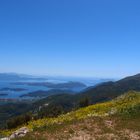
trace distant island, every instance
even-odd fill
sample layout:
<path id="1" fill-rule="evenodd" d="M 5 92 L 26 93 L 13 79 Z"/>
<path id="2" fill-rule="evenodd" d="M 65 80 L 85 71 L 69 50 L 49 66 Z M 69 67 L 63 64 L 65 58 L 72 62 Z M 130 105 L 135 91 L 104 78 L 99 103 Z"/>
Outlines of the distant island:
<path id="1" fill-rule="evenodd" d="M 28 89 L 20 88 L 6 88 L 8 87 L 0 89 L 0 91 L 13 91 L 18 92 L 27 90 Z"/>
<path id="2" fill-rule="evenodd" d="M 7 96 L 9 94 L 5 93 L 0 93 L 0 96 Z"/>
<path id="3" fill-rule="evenodd" d="M 47 80 L 47 78 L 38 77 L 24 74 L 23 74 L 9 73 L 0 73 L 0 81 L 9 81 L 7 82 L 12 81 L 10 82 L 17 81 L 23 81 L 26 80 L 24 81 L 29 80 L 38 80 L 36 81 L 43 80 Z"/>
<path id="4" fill-rule="evenodd" d="M 22 95 L 19 97 L 47 97 L 51 95 L 62 94 L 74 94 L 74 92 L 70 90 L 64 90 L 56 89 L 52 89 L 47 91 L 40 90 L 33 92 L 31 92 L 27 94 Z"/>
<path id="5" fill-rule="evenodd" d="M 77 88 L 84 88 L 88 87 L 84 84 L 79 82 L 73 82 L 61 83 L 57 83 L 43 82 L 17 82 L 13 84 L 20 85 L 37 86 L 44 86 L 50 88 L 61 89 L 61 88 L 65 89 L 66 87 L 66 89 Z"/>

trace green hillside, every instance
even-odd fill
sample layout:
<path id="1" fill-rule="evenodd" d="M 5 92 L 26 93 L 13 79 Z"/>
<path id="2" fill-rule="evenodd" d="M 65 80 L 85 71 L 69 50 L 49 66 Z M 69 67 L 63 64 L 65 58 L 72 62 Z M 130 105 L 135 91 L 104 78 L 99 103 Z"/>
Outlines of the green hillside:
<path id="1" fill-rule="evenodd" d="M 87 88 L 85 91 L 81 92 L 80 93 L 75 95 L 63 94 L 51 96 L 42 100 L 36 102 L 35 105 L 36 106 L 35 109 L 38 105 L 40 106 L 47 103 L 57 106 L 62 106 L 63 110 L 67 110 L 69 111 L 78 106 L 79 101 L 85 98 L 88 98 L 89 100 L 89 104 L 94 104 L 109 101 L 116 98 L 117 97 L 127 92 L 131 91 L 135 91 L 139 92 L 140 90 L 140 74 L 138 74 L 133 76 L 127 77 L 125 78 L 115 82 L 109 82 L 103 83 L 94 87 Z"/>
<path id="2" fill-rule="evenodd" d="M 24 103 L 24 108 L 18 107 L 21 105 L 22 107 L 22 103 L 17 104 L 18 103 L 1 105 L 0 108 L 0 128 L 6 128 L 7 126 L 7 120 L 14 118 L 20 115 L 24 115 L 26 113 L 31 112 L 34 118 L 34 115 L 36 119 L 40 119 L 46 117 L 56 117 L 62 114 L 64 114 L 73 110 L 75 110 L 79 108 L 79 102 L 80 102 L 85 99 L 88 99 L 88 104 L 86 105 L 90 105 L 99 103 L 109 101 L 125 93 L 133 90 L 139 92 L 140 92 L 140 74 L 138 74 L 133 76 L 127 77 L 118 81 L 114 82 L 108 82 L 100 84 L 96 86 L 87 88 L 87 89 L 82 92 L 76 94 L 70 95 L 72 94 L 65 94 L 61 93 L 57 95 L 53 95 L 46 98 L 41 99 L 37 101 L 28 103 Z M 36 94 L 41 94 L 40 92 Z M 9 111 L 9 107 L 11 108 Z"/>
<path id="3" fill-rule="evenodd" d="M 90 89 L 83 92 L 77 95 L 80 98 L 84 98 L 82 97 L 88 96 L 90 99 L 91 103 L 95 103 L 107 101 L 115 98 L 123 94 L 124 93 L 134 90 L 135 91 L 140 91 L 140 74 L 138 74 L 133 76 L 127 77 L 125 78 L 115 82 L 107 82 L 92 88 L 90 88 Z"/>
<path id="4" fill-rule="evenodd" d="M 140 111 L 140 93 L 132 92 L 125 94 L 121 96 L 120 96 L 114 100 L 109 102 L 97 104 L 96 105 L 92 105 L 88 107 L 79 109 L 79 110 L 71 112 L 65 115 L 62 115 L 56 118 L 49 118 L 41 119 L 37 121 L 30 122 L 28 126 L 29 128 L 34 129 L 42 127 L 49 125 L 51 125 L 55 123 L 61 123 L 83 119 L 88 118 L 86 117 L 99 116 L 103 116 L 116 115 L 120 115 L 128 117 L 139 115 Z"/>
<path id="5" fill-rule="evenodd" d="M 62 115 L 56 118 L 46 118 L 34 121 L 30 121 L 26 126 L 32 131 L 28 134 L 28 138 L 26 135 L 23 139 L 28 139 L 30 136 L 30 139 L 35 139 L 33 138 L 37 132 L 38 136 L 36 139 L 43 139 L 45 134 L 48 135 L 48 140 L 50 135 L 55 138 L 55 133 L 57 133 L 58 139 L 61 134 L 59 134 L 59 131 L 62 131 L 65 127 L 68 132 L 65 137 L 72 137 L 76 132 L 81 130 L 81 128 L 77 126 L 82 125 L 86 130 L 87 124 L 85 124 L 85 121 L 91 125 L 93 125 L 93 129 L 95 127 L 92 123 L 92 121 L 95 121 L 98 128 L 98 126 L 102 127 L 103 125 L 104 124 L 99 124 L 107 121 L 110 120 L 110 123 L 115 121 L 117 120 L 118 121 L 115 126 L 120 128 L 123 134 L 123 130 L 122 130 L 124 126 L 119 126 L 121 125 L 125 123 L 126 123 L 126 119 L 131 125 L 129 126 L 125 125 L 126 129 L 130 129 L 130 131 L 136 131 L 140 132 L 140 124 L 136 122 L 140 120 L 140 93 L 138 92 L 130 92 L 120 96 L 113 100 L 108 102 L 93 105 L 83 108 L 80 109 L 76 111 L 73 111 L 64 115 Z M 1 134 L 5 135 L 6 134 L 10 134 L 10 133 L 15 130 L 9 130 L 1 132 Z M 107 132 L 105 131 L 110 131 L 106 127 L 102 128 L 101 129 L 102 133 L 106 134 Z M 118 131 L 114 129 L 113 128 L 112 133 L 115 135 Z M 78 127 L 75 131 L 74 129 L 70 127 Z"/>

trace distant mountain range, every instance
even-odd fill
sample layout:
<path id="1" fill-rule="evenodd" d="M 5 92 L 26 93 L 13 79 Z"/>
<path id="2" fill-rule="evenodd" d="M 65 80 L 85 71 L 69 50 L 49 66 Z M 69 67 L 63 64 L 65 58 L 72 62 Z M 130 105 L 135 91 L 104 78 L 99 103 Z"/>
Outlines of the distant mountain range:
<path id="1" fill-rule="evenodd" d="M 15 81 L 29 80 L 47 80 L 47 78 L 42 78 L 29 75 L 22 74 L 10 73 L 0 73 L 0 81 L 9 81 L 7 82 L 12 81 L 12 82 Z"/>
<path id="2" fill-rule="evenodd" d="M 30 81 L 37 81 L 41 82 L 44 81 L 42 82 L 46 81 L 50 83 L 65 83 L 70 81 L 79 82 L 86 84 L 87 86 L 91 85 L 90 86 L 98 84 L 103 82 L 110 81 L 114 81 L 114 79 L 104 78 L 89 78 L 75 77 L 59 76 L 36 76 L 23 74 L 11 73 L 0 73 L 0 83 L 2 80 L 2 82 L 6 81 L 7 82 L 16 82 L 27 81 L 25 82 Z"/>
<path id="3" fill-rule="evenodd" d="M 74 82 L 70 81 L 72 82 L 61 83 L 57 83 L 45 82 L 21 82 L 13 83 L 17 85 L 21 85 L 36 86 L 44 86 L 49 88 L 64 89 L 66 88 L 67 89 L 75 88 L 80 87 L 78 88 L 83 88 L 88 87 L 84 84 L 79 82 Z"/>

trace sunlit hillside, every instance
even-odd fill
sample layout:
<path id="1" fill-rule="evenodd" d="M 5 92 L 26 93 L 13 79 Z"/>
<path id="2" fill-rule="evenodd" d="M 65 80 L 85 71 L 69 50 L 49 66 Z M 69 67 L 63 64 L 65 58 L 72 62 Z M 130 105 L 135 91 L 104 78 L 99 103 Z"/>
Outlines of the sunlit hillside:
<path id="1" fill-rule="evenodd" d="M 35 121 L 33 121 L 29 122 L 26 126 L 30 129 L 30 133 L 26 136 L 20 139 L 39 139 L 37 140 L 44 139 L 68 139 L 66 138 L 75 140 L 76 138 L 85 137 L 85 136 L 90 139 L 96 138 L 97 139 L 102 139 L 104 136 L 104 139 L 115 138 L 122 140 L 120 139 L 132 139 L 132 137 L 137 140 L 140 136 L 140 124 L 138 123 L 140 120 L 140 93 L 131 91 L 133 92 L 131 92 L 127 93 L 111 101 L 103 103 L 92 105 L 91 106 L 79 109 L 79 110 L 68 113 L 66 115 L 62 115 L 56 118 L 46 118 Z M 6 130 L 8 131 L 4 131 L 0 134 L 5 135 L 9 135 L 13 131 L 15 130 Z"/>

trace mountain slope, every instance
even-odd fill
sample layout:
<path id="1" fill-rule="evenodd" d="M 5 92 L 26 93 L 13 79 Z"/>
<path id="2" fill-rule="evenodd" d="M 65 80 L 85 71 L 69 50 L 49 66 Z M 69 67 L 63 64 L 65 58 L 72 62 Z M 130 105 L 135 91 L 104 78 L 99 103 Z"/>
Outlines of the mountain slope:
<path id="1" fill-rule="evenodd" d="M 64 113 L 66 113 L 73 110 L 73 109 L 77 109 L 79 107 L 79 103 L 82 99 L 86 98 L 89 100 L 89 104 L 94 104 L 111 100 L 125 93 L 126 92 L 134 90 L 136 91 L 140 91 L 140 74 L 137 75 L 125 78 L 116 82 L 109 82 L 98 85 L 95 87 L 88 88 L 88 89 L 81 93 L 75 95 L 65 94 L 53 95 L 35 102 L 33 104 L 31 101 L 30 106 L 30 108 L 28 108 L 23 112 L 29 112 L 29 111 L 37 113 L 40 109 L 41 108 L 42 108 L 41 113 L 41 118 L 47 116 L 49 117 L 52 116 L 53 108 L 55 111 L 56 107 L 59 107 L 57 114 L 53 115 L 55 116 L 59 115 L 63 112 Z M 4 109 L 5 107 L 6 106 L 2 106 L 0 109 L 0 113 L 2 113 L 2 118 L 0 122 L 1 123 L 2 121 L 4 125 L 5 122 L 3 122 L 9 118 L 9 116 L 14 116 L 13 114 L 17 114 L 13 112 L 12 115 L 11 114 L 11 112 L 9 112 Z M 22 112 L 22 109 L 18 110 L 17 109 L 16 104 L 15 104 L 12 109 L 15 110 L 13 109 L 17 110 L 14 112 Z M 38 116 L 40 116 L 40 112 L 39 111 Z M 21 113 L 17 113 L 20 115 L 22 115 Z M 46 115 L 45 111 L 46 112 L 48 113 Z M 49 114 L 51 111 L 51 115 Z M 29 106 L 28 103 L 27 106 Z M 7 113 L 7 111 L 8 112 L 8 116 Z M 6 107 L 8 106 L 7 104 Z M 48 111 L 49 109 L 49 112 L 46 111 Z M 43 115 L 42 113 L 43 111 Z"/>
<path id="2" fill-rule="evenodd" d="M 101 102 L 113 99 L 118 96 L 126 92 L 134 90 L 135 91 L 140 91 L 140 74 L 139 74 L 137 75 L 136 75 L 129 77 L 123 79 L 116 82 L 107 82 L 90 89 L 76 96 L 80 97 L 78 98 L 88 97 L 89 97 L 89 98 L 92 104 L 93 103 Z"/>
<path id="3" fill-rule="evenodd" d="M 80 110 L 74 111 L 65 115 L 61 115 L 61 116 L 55 119 L 41 119 L 43 120 L 34 121 L 29 124 L 29 127 L 33 128 L 38 127 L 44 127 L 44 125 L 49 125 L 55 123 L 53 122 L 61 123 L 67 121 L 77 120 L 93 116 L 106 116 L 118 114 L 119 115 L 133 116 L 134 115 L 140 115 L 140 93 L 138 92 L 132 92 L 125 94 L 121 96 L 120 96 L 114 100 L 107 102 L 94 105 L 92 105 L 88 107 L 79 109 Z M 40 125 L 38 125 L 40 121 L 41 121 Z"/>
<path id="4" fill-rule="evenodd" d="M 46 118 L 35 121 L 30 121 L 27 126 L 30 130 L 34 130 L 25 137 L 20 139 L 28 140 L 27 139 L 52 139 L 52 140 L 59 139 L 69 139 L 73 140 L 75 139 L 87 137 L 87 139 L 95 138 L 96 139 L 115 139 L 119 140 L 124 139 L 129 140 L 134 139 L 139 140 L 140 136 L 140 124 L 138 123 L 140 120 L 140 93 L 134 92 L 130 92 L 121 96 L 120 96 L 114 100 L 107 102 L 89 106 L 89 107 L 79 109 L 79 110 L 71 112 L 65 115 L 62 115 L 56 118 Z M 6 133 L 10 133 L 11 131 L 7 132 Z"/>
<path id="5" fill-rule="evenodd" d="M 119 96 L 120 95 L 124 94 L 125 92 L 132 91 L 140 91 L 140 74 L 137 75 L 125 78 L 121 80 L 114 82 L 108 82 L 98 85 L 94 87 L 87 88 L 85 91 L 75 95 L 71 95 L 65 94 L 51 96 L 42 100 L 39 101 L 35 103 L 41 105 L 46 103 L 48 104 L 61 105 L 65 110 L 65 107 L 69 106 L 69 110 L 70 108 L 72 109 L 78 106 L 79 103 L 81 99 L 87 98 L 89 99 L 89 103 L 92 104 L 108 101 L 113 99 Z"/>

